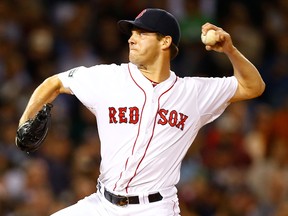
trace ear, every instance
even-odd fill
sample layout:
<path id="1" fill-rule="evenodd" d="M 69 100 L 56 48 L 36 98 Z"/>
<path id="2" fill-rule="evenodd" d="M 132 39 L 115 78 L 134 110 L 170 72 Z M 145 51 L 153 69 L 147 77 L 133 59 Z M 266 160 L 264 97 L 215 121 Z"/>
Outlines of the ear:
<path id="1" fill-rule="evenodd" d="M 166 36 L 162 38 L 162 43 L 163 49 L 169 49 L 172 43 L 172 37 L 170 36 Z"/>

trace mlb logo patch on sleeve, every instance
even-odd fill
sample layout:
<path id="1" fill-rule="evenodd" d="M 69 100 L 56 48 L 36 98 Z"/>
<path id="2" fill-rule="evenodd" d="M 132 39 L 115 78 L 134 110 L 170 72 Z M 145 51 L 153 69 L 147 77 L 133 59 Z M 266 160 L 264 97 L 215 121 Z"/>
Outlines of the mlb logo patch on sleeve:
<path id="1" fill-rule="evenodd" d="M 79 69 L 77 68 L 73 68 L 75 69 L 71 69 L 69 72 L 68 77 L 73 77 L 74 73 Z"/>

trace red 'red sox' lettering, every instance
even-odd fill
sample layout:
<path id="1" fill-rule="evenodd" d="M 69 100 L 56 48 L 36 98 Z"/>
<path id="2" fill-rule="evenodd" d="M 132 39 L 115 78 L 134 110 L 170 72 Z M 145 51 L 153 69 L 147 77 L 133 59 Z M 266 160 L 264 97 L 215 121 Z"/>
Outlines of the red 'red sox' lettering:
<path id="1" fill-rule="evenodd" d="M 136 107 L 130 107 L 128 110 L 127 107 L 120 107 L 117 109 L 114 107 L 109 107 L 109 123 L 122 123 L 137 124 L 139 120 L 139 109 Z M 127 109 L 129 113 L 127 116 Z M 129 117 L 129 122 L 128 120 Z"/>
<path id="2" fill-rule="evenodd" d="M 136 107 L 129 107 L 131 108 L 124 107 L 120 107 L 117 109 L 114 107 L 109 107 L 109 123 L 112 124 L 122 123 L 137 124 L 139 121 L 139 109 Z M 188 116 L 184 115 L 183 113 L 179 113 L 175 110 L 170 111 L 164 109 L 160 109 L 158 112 L 160 118 L 157 122 L 157 124 L 164 125 L 168 124 L 172 127 L 175 127 L 181 130 L 183 130 L 185 125 L 185 121 L 187 120 Z"/>
<path id="3" fill-rule="evenodd" d="M 166 125 L 168 122 L 171 127 L 175 127 L 175 126 L 181 130 L 183 130 L 185 125 L 185 122 L 187 119 L 189 117 L 181 113 L 179 113 L 175 110 L 172 110 L 169 114 L 169 111 L 164 109 L 160 109 L 158 113 L 160 117 L 160 118 L 157 123 L 161 125 Z"/>

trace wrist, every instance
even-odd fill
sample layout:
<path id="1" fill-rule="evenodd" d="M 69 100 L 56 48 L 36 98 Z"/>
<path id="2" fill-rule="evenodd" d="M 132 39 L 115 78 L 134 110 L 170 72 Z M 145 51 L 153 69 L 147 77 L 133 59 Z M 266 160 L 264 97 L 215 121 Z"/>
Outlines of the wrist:
<path id="1" fill-rule="evenodd" d="M 225 51 L 223 52 L 228 56 L 232 56 L 238 53 L 238 49 L 234 46 L 233 45 Z"/>
<path id="2" fill-rule="evenodd" d="M 18 126 L 20 126 L 30 119 L 29 116 L 25 115 L 21 115 L 23 116 L 20 118 Z"/>

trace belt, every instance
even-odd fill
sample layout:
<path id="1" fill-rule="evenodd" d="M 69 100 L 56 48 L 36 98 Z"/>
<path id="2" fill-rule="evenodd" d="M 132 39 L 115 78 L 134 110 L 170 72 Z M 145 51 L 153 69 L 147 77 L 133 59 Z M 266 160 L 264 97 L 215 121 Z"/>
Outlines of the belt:
<path id="1" fill-rule="evenodd" d="M 140 203 L 139 198 L 139 196 L 126 196 L 116 195 L 108 191 L 104 188 L 104 196 L 107 200 L 113 204 L 117 205 L 118 206 L 126 206 L 129 204 L 138 204 Z M 148 195 L 149 204 L 150 203 L 151 203 L 159 201 L 163 199 L 162 195 L 158 192 L 153 194 Z"/>

